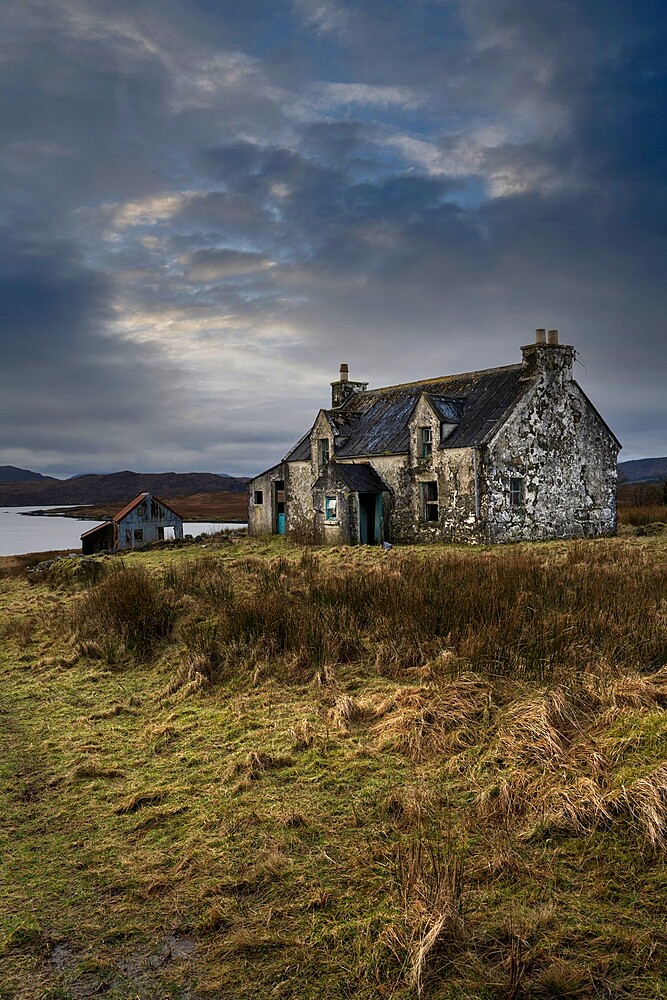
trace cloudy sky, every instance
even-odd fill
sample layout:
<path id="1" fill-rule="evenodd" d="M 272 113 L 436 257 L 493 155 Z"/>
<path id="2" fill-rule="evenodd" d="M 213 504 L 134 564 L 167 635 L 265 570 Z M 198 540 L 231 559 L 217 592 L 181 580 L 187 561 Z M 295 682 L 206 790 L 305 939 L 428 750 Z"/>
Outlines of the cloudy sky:
<path id="1" fill-rule="evenodd" d="M 3 0 L 0 9 L 0 408 L 0 461 L 59 476 L 130 469 L 254 473 L 278 460 L 327 401 L 340 362 L 372 386 L 516 362 L 536 327 L 554 327 L 580 352 L 577 378 L 624 443 L 623 459 L 667 454 L 666 314 L 667 10 L 654 0 L 56 0 Z"/>

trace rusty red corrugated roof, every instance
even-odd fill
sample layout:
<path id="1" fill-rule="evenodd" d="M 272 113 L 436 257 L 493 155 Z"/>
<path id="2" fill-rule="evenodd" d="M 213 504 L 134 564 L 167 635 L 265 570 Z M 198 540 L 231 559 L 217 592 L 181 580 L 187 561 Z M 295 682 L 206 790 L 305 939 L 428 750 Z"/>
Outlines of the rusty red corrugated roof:
<path id="1" fill-rule="evenodd" d="M 142 502 L 151 495 L 148 491 L 140 494 L 117 513 L 112 519 L 114 523 L 119 523 L 133 510 Z M 181 516 L 162 500 L 152 495 L 152 499 L 178 518 L 182 520 Z"/>
<path id="2" fill-rule="evenodd" d="M 113 516 L 112 520 L 117 523 L 118 523 L 142 502 L 149 495 L 148 491 L 140 494 Z"/>

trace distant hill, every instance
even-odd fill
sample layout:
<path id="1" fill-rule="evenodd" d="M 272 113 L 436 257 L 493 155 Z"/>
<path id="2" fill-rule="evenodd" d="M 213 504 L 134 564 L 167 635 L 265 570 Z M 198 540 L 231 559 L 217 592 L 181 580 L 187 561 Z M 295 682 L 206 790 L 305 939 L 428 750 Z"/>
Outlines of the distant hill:
<path id="1" fill-rule="evenodd" d="M 0 466 L 0 483 L 20 483 L 37 481 L 44 482 L 58 482 L 52 477 L 44 476 L 38 473 L 12 466 Z"/>
<path id="2" fill-rule="evenodd" d="M 210 522 L 246 522 L 248 518 L 248 508 L 247 493 L 243 492 L 225 492 L 203 493 L 190 496 L 166 497 L 161 495 L 161 499 L 186 521 L 191 522 L 203 521 Z M 98 521 L 112 518 L 123 506 L 122 502 L 97 506 L 71 506 L 49 511 L 50 515 Z"/>
<path id="3" fill-rule="evenodd" d="M 636 483 L 641 483 L 662 482 L 667 480 L 667 457 L 660 458 L 650 458 L 623 462 L 618 464 L 618 469 L 619 473 L 627 482 Z"/>
<path id="4" fill-rule="evenodd" d="M 194 495 L 201 493 L 246 492 L 248 479 L 210 473 L 173 473 L 145 474 L 125 471 L 106 475 L 84 475 L 68 480 L 41 478 L 37 481 L 15 482 L 0 481 L 0 506 L 26 506 L 72 504 L 85 504 L 104 505 L 127 502 L 142 492 L 148 491 L 162 498 Z"/>

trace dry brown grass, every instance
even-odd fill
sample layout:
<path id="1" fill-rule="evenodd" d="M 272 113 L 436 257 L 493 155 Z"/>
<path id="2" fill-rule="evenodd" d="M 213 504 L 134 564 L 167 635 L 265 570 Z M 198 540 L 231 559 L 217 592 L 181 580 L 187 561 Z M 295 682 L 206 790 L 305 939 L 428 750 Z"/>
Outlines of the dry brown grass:
<path id="1" fill-rule="evenodd" d="M 393 942 L 401 957 L 405 955 L 405 980 L 419 998 L 423 995 L 429 964 L 446 953 L 461 949 L 466 941 L 466 916 L 467 896 L 463 858 L 455 854 L 449 841 L 432 841 L 418 835 L 412 842 L 398 849 L 396 861 L 396 884 L 403 917 L 401 924 L 394 928 Z"/>
<path id="2" fill-rule="evenodd" d="M 626 816 L 631 823 L 637 824 L 643 829 L 646 840 L 653 848 L 665 848 L 667 844 L 667 764 L 662 764 L 647 775 L 623 786 L 609 797 L 610 804 L 622 815 Z"/>
<path id="3" fill-rule="evenodd" d="M 154 620 L 142 601 L 111 592 L 112 617 L 94 613 L 105 588 L 56 594 L 32 588 L 31 601 L 44 592 L 53 609 L 75 604 L 78 639 L 54 633 L 17 661 L 21 630 L 6 645 L 3 681 L 12 685 L 3 708 L 2 803 L 17 845 L 7 883 L 11 907 L 24 921 L 0 920 L 14 985 L 27 975 L 67 990 L 85 974 L 78 966 L 55 980 L 38 955 L 40 936 L 76 924 L 87 952 L 118 966 L 142 934 L 160 939 L 165 927 L 188 927 L 196 943 L 196 960 L 152 969 L 150 982 L 115 983 L 108 992 L 212 995 L 388 998 L 502 998 L 666 995 L 667 968 L 661 931 L 664 902 L 663 855 L 667 845 L 667 571 L 660 539 L 625 539 L 487 550 L 300 551 L 283 542 L 231 544 L 196 561 L 189 552 L 156 552 L 126 560 L 150 576 L 148 609 L 168 608 L 167 628 L 147 629 L 148 646 L 125 641 Z M 15 595 L 29 590 L 19 582 L 2 587 L 13 616 L 39 617 Z M 68 851 L 82 867 L 62 863 Z M 113 643 L 118 659 L 106 670 Z"/>
<path id="4" fill-rule="evenodd" d="M 372 702 L 361 702 L 345 693 L 341 693 L 335 699 L 334 704 L 329 713 L 330 721 L 340 730 L 346 732 L 356 723 L 367 721 L 375 717 L 378 710 Z"/>
<path id="5" fill-rule="evenodd" d="M 618 511 L 618 520 L 620 525 L 643 526 L 654 523 L 663 523 L 667 522 L 667 506 L 659 504 L 653 504 L 642 506 L 619 506 Z"/>
<path id="6" fill-rule="evenodd" d="M 381 741 L 398 748 L 415 760 L 424 760 L 436 754 L 448 754 L 455 750 L 470 746 L 478 739 L 480 728 L 488 716 L 491 700 L 491 685 L 473 674 L 465 675 L 450 683 L 428 687 L 401 688 L 381 710 L 384 717 L 375 727 Z"/>

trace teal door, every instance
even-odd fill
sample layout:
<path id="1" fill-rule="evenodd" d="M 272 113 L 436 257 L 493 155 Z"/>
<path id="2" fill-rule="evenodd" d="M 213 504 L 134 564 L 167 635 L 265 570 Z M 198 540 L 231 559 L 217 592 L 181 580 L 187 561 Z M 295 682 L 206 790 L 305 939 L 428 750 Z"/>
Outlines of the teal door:
<path id="1" fill-rule="evenodd" d="M 275 527 L 275 532 L 280 535 L 285 535 L 285 530 L 286 505 L 285 498 L 285 484 L 283 480 L 273 482 L 273 487 Z"/>

